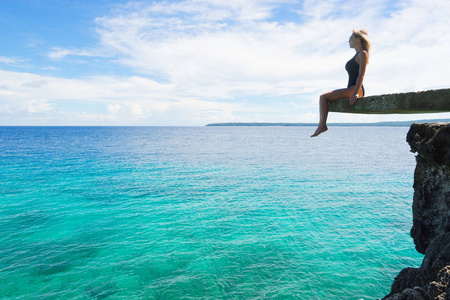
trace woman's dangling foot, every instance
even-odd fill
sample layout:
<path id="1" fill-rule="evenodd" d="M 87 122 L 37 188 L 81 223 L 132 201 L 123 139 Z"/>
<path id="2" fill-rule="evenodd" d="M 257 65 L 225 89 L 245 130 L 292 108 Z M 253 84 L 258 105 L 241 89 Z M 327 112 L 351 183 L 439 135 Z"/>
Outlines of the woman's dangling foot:
<path id="1" fill-rule="evenodd" d="M 326 125 L 322 126 L 318 126 L 316 130 L 313 135 L 309 136 L 312 137 L 316 137 L 327 130 L 328 129 Z"/>

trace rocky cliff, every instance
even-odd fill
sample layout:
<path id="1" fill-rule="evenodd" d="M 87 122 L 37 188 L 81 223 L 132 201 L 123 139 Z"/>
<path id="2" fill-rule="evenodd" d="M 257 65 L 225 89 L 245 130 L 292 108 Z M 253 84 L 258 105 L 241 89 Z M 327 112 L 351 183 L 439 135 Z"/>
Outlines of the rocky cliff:
<path id="1" fill-rule="evenodd" d="M 387 300 L 414 299 L 429 299 L 450 300 L 450 123 L 434 123 L 430 124 L 413 124 L 408 132 L 407 139 L 412 151 L 417 153 L 416 159 L 417 163 L 414 176 L 413 223 L 411 234 L 417 251 L 425 255 L 420 268 L 406 268 L 399 273 L 391 287 L 391 293 L 383 299 Z"/>

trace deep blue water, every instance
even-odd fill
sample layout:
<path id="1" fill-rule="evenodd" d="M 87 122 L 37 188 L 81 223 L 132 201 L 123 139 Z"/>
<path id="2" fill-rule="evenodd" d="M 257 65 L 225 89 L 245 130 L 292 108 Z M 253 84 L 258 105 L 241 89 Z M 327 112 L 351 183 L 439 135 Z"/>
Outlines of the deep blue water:
<path id="1" fill-rule="evenodd" d="M 416 161 L 405 140 L 408 127 L 333 127 L 318 138 L 310 139 L 313 127 L 0 127 L 0 299 L 375 299 L 388 294 L 393 279 L 403 267 L 419 267 L 422 257 L 415 250 L 410 235 L 413 174 Z"/>

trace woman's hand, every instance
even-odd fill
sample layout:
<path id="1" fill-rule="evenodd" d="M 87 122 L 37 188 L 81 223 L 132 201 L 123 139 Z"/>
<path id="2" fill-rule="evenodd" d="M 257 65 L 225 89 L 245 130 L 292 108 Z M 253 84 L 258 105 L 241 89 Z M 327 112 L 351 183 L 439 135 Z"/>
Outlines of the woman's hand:
<path id="1" fill-rule="evenodd" d="M 350 103 L 352 106 L 355 102 L 356 104 L 357 98 L 358 100 L 358 96 L 357 94 L 353 94 L 350 98 Z"/>

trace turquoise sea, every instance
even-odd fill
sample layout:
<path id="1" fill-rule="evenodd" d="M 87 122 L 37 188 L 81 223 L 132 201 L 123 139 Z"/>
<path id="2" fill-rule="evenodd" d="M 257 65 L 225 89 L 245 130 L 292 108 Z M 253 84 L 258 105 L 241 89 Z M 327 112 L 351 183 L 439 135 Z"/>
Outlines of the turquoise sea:
<path id="1" fill-rule="evenodd" d="M 415 251 L 409 232 L 412 225 L 413 174 L 416 161 L 405 140 L 408 127 L 332 127 L 317 139 L 308 138 L 314 127 L 0 127 L 0 299 L 376 299 L 386 295 L 394 278 L 402 268 L 419 266 L 423 257 Z"/>

